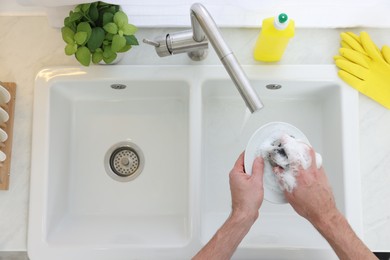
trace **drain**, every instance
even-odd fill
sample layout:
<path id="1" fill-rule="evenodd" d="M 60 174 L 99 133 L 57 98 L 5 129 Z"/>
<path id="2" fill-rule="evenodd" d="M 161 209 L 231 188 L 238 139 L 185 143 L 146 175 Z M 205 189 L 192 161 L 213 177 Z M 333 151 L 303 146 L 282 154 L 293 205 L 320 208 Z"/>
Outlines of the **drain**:
<path id="1" fill-rule="evenodd" d="M 140 175 L 143 169 L 144 163 L 144 157 L 141 149 L 135 144 L 126 140 L 125 142 L 121 142 L 114 145 L 108 150 L 105 156 L 105 168 L 108 175 L 115 180 L 125 182 L 133 180 Z"/>
<path id="2" fill-rule="evenodd" d="M 282 85 L 278 84 L 270 84 L 266 85 L 266 88 L 272 90 L 276 90 L 282 88 Z"/>
<path id="3" fill-rule="evenodd" d="M 111 88 L 118 90 L 125 89 L 127 86 L 123 84 L 111 84 Z"/>
<path id="4" fill-rule="evenodd" d="M 123 177 L 133 175 L 139 167 L 139 158 L 136 152 L 132 149 L 128 147 L 122 147 L 114 151 L 110 158 L 110 166 L 114 173 L 118 175 Z"/>

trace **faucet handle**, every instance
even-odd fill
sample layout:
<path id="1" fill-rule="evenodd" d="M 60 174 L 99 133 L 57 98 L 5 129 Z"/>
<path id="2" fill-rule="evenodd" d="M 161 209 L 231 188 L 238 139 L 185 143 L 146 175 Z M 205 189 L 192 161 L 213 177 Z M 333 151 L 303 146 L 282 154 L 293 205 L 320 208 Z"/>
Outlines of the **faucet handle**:
<path id="1" fill-rule="evenodd" d="M 145 38 L 144 40 L 143 38 L 143 42 L 149 45 L 151 45 L 157 48 L 158 47 L 160 47 L 160 43 L 155 41 L 150 40 Z"/>
<path id="2" fill-rule="evenodd" d="M 149 45 L 154 46 L 157 53 L 159 57 L 171 56 L 172 54 L 168 48 L 166 38 L 169 36 L 167 35 L 163 35 L 153 39 L 155 40 L 143 39 L 143 41 L 144 43 Z"/>
<path id="3" fill-rule="evenodd" d="M 143 42 L 147 44 L 155 47 L 158 56 L 163 57 L 181 53 L 187 53 L 192 59 L 198 61 L 204 59 L 207 55 L 208 41 L 209 40 L 205 39 L 199 42 L 194 40 L 193 34 L 193 30 L 186 30 L 184 31 L 176 32 L 163 35 L 156 38 L 154 40 L 144 39 Z"/>

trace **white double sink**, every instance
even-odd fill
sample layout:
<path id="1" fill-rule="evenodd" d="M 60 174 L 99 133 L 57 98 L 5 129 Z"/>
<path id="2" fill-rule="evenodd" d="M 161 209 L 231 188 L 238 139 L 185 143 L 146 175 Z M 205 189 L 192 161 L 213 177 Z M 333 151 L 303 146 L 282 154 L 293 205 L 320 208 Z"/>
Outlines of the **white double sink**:
<path id="1" fill-rule="evenodd" d="M 362 224 L 359 175 L 357 93 L 338 79 L 334 66 L 251 66 L 243 67 L 266 107 L 251 116 L 223 66 L 98 66 L 90 68 L 62 67 L 44 69 L 37 75 L 35 93 L 28 251 L 31 260 L 96 259 L 189 259 L 206 243 L 229 215 L 231 205 L 228 174 L 239 153 L 244 150 L 248 140 L 257 128 L 271 121 L 284 121 L 297 127 L 305 133 L 313 146 L 325 158 L 323 163 L 333 189 L 337 204 L 357 233 L 361 234 Z M 235 259 L 329 259 L 335 257 L 327 243 L 308 222 L 296 214 L 289 205 L 275 205 L 265 201 L 260 211 L 260 217 L 236 252 Z M 145 158 L 143 172 L 131 182 L 121 182 L 113 179 L 107 174 L 104 158 L 111 146 L 124 141 L 131 141 L 141 149 Z M 283 87 L 274 91 L 265 87 L 269 84 L 279 84 Z M 112 88 L 112 84 L 124 84 L 125 88 Z"/>

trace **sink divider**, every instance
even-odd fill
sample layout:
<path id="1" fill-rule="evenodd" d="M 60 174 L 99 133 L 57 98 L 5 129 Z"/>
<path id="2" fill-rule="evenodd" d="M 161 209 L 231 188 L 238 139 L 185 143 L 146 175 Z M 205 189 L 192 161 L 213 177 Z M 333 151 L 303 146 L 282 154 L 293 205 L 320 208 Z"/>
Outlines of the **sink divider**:
<path id="1" fill-rule="evenodd" d="M 189 174 L 190 172 L 189 181 L 191 184 L 189 190 L 189 200 L 190 231 L 190 240 L 189 245 L 194 254 L 200 248 L 201 244 L 199 239 L 200 235 L 201 225 L 200 221 L 201 219 L 201 173 L 202 169 L 201 165 L 202 155 L 202 138 L 201 134 L 202 120 L 202 95 L 201 88 L 202 82 L 196 79 L 196 75 L 193 75 L 193 83 L 191 84 L 189 102 L 190 109 L 189 110 L 189 132 L 190 140 L 189 147 L 190 145 L 189 157 Z"/>

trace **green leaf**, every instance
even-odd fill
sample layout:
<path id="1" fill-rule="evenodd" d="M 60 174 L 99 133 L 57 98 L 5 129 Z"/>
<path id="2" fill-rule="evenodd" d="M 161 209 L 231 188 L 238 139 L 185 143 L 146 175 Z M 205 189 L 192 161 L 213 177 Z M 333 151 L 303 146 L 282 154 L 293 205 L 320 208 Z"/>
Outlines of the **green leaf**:
<path id="1" fill-rule="evenodd" d="M 112 55 L 116 53 L 112 51 L 110 46 L 106 46 L 104 47 L 103 56 L 104 58 L 108 58 L 112 56 L 114 56 Z"/>
<path id="2" fill-rule="evenodd" d="M 121 53 L 129 51 L 132 47 L 131 45 L 125 45 L 122 49 L 117 52 L 120 53 Z"/>
<path id="3" fill-rule="evenodd" d="M 126 39 L 122 36 L 118 35 L 114 35 L 112 42 L 112 46 L 111 49 L 113 52 L 118 52 L 120 50 L 124 47 L 125 47 L 126 43 Z"/>
<path id="4" fill-rule="evenodd" d="M 87 43 L 88 48 L 92 51 L 94 51 L 102 45 L 103 41 L 105 38 L 105 32 L 102 28 L 98 27 L 96 27 L 92 29 L 91 37 L 89 39 Z"/>
<path id="5" fill-rule="evenodd" d="M 69 56 L 75 54 L 77 50 L 77 44 L 67 44 L 65 48 L 65 54 Z"/>
<path id="6" fill-rule="evenodd" d="M 84 32 L 80 31 L 82 32 L 78 32 L 74 35 L 74 39 L 78 45 L 84 45 L 86 43 L 88 35 L 86 32 Z"/>
<path id="7" fill-rule="evenodd" d="M 77 5 L 74 9 L 74 12 L 80 12 L 81 10 L 82 4 Z"/>
<path id="8" fill-rule="evenodd" d="M 110 4 L 103 2 L 99 1 L 98 3 L 98 7 L 105 7 L 110 5 Z"/>
<path id="9" fill-rule="evenodd" d="M 119 10 L 119 6 L 115 5 L 111 5 L 109 8 L 109 12 L 110 12 L 114 14 L 118 12 Z"/>
<path id="10" fill-rule="evenodd" d="M 76 58 L 81 64 L 85 66 L 89 66 L 89 65 L 91 61 L 91 54 L 88 48 L 84 46 L 80 47 L 79 47 L 76 52 Z"/>
<path id="11" fill-rule="evenodd" d="M 102 14 L 109 13 L 108 11 L 108 7 L 98 7 L 99 12 L 99 16 L 101 17 L 104 15 Z"/>
<path id="12" fill-rule="evenodd" d="M 118 11 L 120 12 L 115 13 L 114 17 L 114 21 L 116 25 L 120 28 L 121 28 L 126 24 L 128 24 L 128 18 L 126 14 L 122 11 Z"/>
<path id="13" fill-rule="evenodd" d="M 92 31 L 90 24 L 87 22 L 82 22 L 77 25 L 77 32 L 86 32 L 87 34 L 87 38 L 86 40 L 88 41 L 91 35 Z"/>
<path id="14" fill-rule="evenodd" d="M 103 58 L 103 53 L 101 52 L 94 52 L 92 55 L 92 62 L 95 64 L 99 63 Z"/>
<path id="15" fill-rule="evenodd" d="M 108 6 L 104 6 L 100 9 L 98 10 L 101 12 L 105 13 L 109 12 L 107 13 L 112 13 L 114 15 L 117 11 L 115 7 L 115 5 L 106 5 Z"/>
<path id="16" fill-rule="evenodd" d="M 111 22 L 109 23 L 106 24 L 106 26 L 105 24 L 103 28 L 108 32 L 112 34 L 117 34 L 118 30 L 118 28 L 116 24 Z"/>
<path id="17" fill-rule="evenodd" d="M 115 59 L 117 56 L 117 54 L 116 53 L 112 51 L 110 46 L 106 46 L 104 47 L 103 56 L 103 60 L 108 64 L 115 60 Z"/>
<path id="18" fill-rule="evenodd" d="M 68 27 L 67 28 L 66 26 L 61 28 L 62 37 L 65 42 L 69 44 L 74 43 L 74 36 L 75 34 L 73 30 Z"/>
<path id="19" fill-rule="evenodd" d="M 114 35 L 110 33 L 108 33 L 105 35 L 105 39 L 109 41 L 112 41 Z"/>
<path id="20" fill-rule="evenodd" d="M 104 56 L 103 59 L 106 64 L 110 64 L 111 63 L 116 59 L 117 55 L 118 54 L 114 53 L 110 56 L 106 58 Z"/>
<path id="21" fill-rule="evenodd" d="M 134 35 L 125 35 L 126 43 L 128 45 L 139 45 L 139 43 L 137 39 Z"/>
<path id="22" fill-rule="evenodd" d="M 69 21 L 71 22 L 75 22 L 81 19 L 83 16 L 81 12 L 72 12 L 71 10 L 69 17 Z"/>
<path id="23" fill-rule="evenodd" d="M 67 28 L 68 27 L 74 31 L 76 31 L 76 27 L 75 22 L 71 22 L 70 19 L 70 17 L 66 17 L 64 20 L 64 24 Z"/>
<path id="24" fill-rule="evenodd" d="M 87 33 L 92 31 L 92 29 L 89 23 L 87 22 L 82 22 L 77 25 L 77 29 L 78 33 L 80 31 L 87 32 Z"/>
<path id="25" fill-rule="evenodd" d="M 84 13 L 88 13 L 89 9 L 91 5 L 91 3 L 85 3 L 87 4 L 82 4 L 81 7 L 81 9 Z"/>
<path id="26" fill-rule="evenodd" d="M 113 18 L 114 16 L 113 14 L 108 12 L 109 13 L 104 13 L 103 16 L 103 26 L 104 26 L 109 23 L 113 22 Z"/>
<path id="27" fill-rule="evenodd" d="M 96 4 L 92 4 L 90 7 L 89 14 L 90 19 L 95 22 L 96 21 L 98 20 L 99 16 L 99 14 Z"/>
<path id="28" fill-rule="evenodd" d="M 122 30 L 124 35 L 133 35 L 137 32 L 138 28 L 135 26 L 131 24 L 126 24 L 122 27 L 121 28 Z"/>

